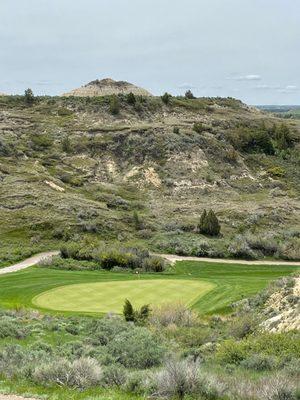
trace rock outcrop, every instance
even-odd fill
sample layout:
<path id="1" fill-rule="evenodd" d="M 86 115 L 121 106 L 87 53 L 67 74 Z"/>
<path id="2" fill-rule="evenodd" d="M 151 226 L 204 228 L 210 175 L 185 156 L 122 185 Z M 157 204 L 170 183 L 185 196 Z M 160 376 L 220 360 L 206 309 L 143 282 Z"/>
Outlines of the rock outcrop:
<path id="1" fill-rule="evenodd" d="M 128 94 L 131 92 L 135 95 L 148 96 L 152 96 L 152 94 L 146 90 L 137 86 L 132 84 L 125 81 L 116 81 L 112 79 L 108 78 L 107 79 L 97 80 L 92 81 L 85 85 L 79 88 L 73 90 L 67 93 L 63 94 L 63 96 L 89 97 L 111 95 L 116 94 Z"/>
<path id="2" fill-rule="evenodd" d="M 286 278 L 281 281 L 287 281 L 282 287 L 271 295 L 266 303 L 266 313 L 272 315 L 262 323 L 262 327 L 266 330 L 272 332 L 283 332 L 291 330 L 300 330 L 300 276 L 296 276 L 293 280 Z"/>

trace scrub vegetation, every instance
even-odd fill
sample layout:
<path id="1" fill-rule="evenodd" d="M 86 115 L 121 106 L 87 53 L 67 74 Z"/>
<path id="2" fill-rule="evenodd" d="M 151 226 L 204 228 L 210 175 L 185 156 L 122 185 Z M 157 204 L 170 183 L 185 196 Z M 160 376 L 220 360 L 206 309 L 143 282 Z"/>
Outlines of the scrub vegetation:
<path id="1" fill-rule="evenodd" d="M 18 272 L 0 276 L 0 392 L 54 400 L 107 399 L 295 400 L 300 399 L 300 343 L 298 318 L 299 292 L 299 267 L 295 265 L 251 265 L 216 262 L 184 261 L 169 264 L 156 253 L 254 260 L 300 260 L 300 157 L 300 127 L 298 119 L 281 118 L 252 108 L 233 98 L 196 98 L 189 90 L 183 98 L 165 93 L 161 98 L 135 94 L 89 97 L 36 97 L 29 88 L 23 96 L 0 96 L 0 267 L 5 267 L 40 251 L 60 250 L 60 255 Z"/>

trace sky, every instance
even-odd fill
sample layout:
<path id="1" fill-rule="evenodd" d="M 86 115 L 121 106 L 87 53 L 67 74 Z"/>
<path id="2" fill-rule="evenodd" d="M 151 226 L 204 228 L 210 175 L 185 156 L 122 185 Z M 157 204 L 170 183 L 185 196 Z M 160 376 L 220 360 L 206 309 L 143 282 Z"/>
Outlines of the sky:
<path id="1" fill-rule="evenodd" d="M 117 80 L 125 80 L 143 87 L 159 96 L 167 91 L 175 95 L 184 94 L 188 88 L 197 96 L 229 96 L 238 98 L 249 104 L 300 104 L 300 0 L 0 0 L 0 92 L 11 94 L 21 94 L 28 86 L 37 94 L 57 95 L 78 87 L 92 80 L 110 77 Z"/>

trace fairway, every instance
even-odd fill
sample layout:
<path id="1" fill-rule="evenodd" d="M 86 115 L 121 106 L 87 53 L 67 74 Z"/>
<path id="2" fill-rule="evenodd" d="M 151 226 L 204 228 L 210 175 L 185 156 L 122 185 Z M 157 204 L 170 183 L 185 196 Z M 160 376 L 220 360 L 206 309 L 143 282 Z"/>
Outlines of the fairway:
<path id="1" fill-rule="evenodd" d="M 152 306 L 172 302 L 181 302 L 187 305 L 191 305 L 195 302 L 202 296 L 214 288 L 214 284 L 197 280 L 166 280 L 162 279 L 146 280 L 137 279 L 129 281 L 116 281 L 69 285 L 56 288 L 45 292 L 35 297 L 32 302 L 36 306 L 47 309 L 61 311 L 90 312 L 98 312 L 105 313 L 110 312 L 121 313 L 125 299 L 129 299 L 135 307 L 140 307 L 145 304 L 149 304 Z"/>
<path id="2" fill-rule="evenodd" d="M 179 261 L 168 273 L 156 274 L 144 274 L 139 277 L 129 272 L 119 273 L 101 270 L 97 271 L 70 271 L 33 267 L 18 272 L 0 276 L 0 307 L 5 308 L 35 307 L 53 313 L 58 312 L 68 314 L 90 312 L 96 314 L 108 311 L 120 312 L 124 299 L 127 298 L 133 302 L 136 307 L 143 304 L 156 304 L 166 302 L 180 301 L 184 302 L 203 315 L 222 314 L 232 311 L 230 305 L 236 301 L 253 295 L 267 286 L 273 280 L 300 271 L 300 267 L 294 266 L 243 265 L 235 264 L 210 263 L 193 261 Z"/>

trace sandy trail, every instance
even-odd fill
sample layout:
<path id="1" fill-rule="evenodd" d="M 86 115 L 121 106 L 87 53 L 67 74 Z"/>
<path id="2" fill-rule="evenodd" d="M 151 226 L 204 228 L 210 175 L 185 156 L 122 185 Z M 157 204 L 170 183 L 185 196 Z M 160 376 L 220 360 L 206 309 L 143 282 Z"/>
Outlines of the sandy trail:
<path id="1" fill-rule="evenodd" d="M 300 262 L 298 261 L 289 262 L 285 261 L 275 261 L 257 260 L 253 261 L 224 259 L 213 258 L 199 257 L 180 256 L 171 254 L 159 254 L 153 253 L 153 254 L 164 258 L 173 264 L 177 261 L 192 261 L 216 263 L 234 264 L 253 265 L 265 265 L 274 266 L 278 265 L 295 266 L 300 266 Z M 19 271 L 29 267 L 37 264 L 44 259 L 57 255 L 59 255 L 60 251 L 49 251 L 47 252 L 39 253 L 23 261 L 8 267 L 0 268 L 0 275 Z"/>
<path id="2" fill-rule="evenodd" d="M 197 257 L 181 256 L 169 254 L 156 254 L 156 255 L 164 258 L 173 264 L 177 261 L 192 261 L 218 263 L 233 264 L 256 265 L 267 265 L 274 266 L 279 265 L 296 266 L 300 266 L 300 261 L 293 261 L 289 262 L 285 261 L 275 261 L 257 260 L 253 261 L 224 259 L 213 258 Z"/>
<path id="3" fill-rule="evenodd" d="M 0 271 L 0 275 L 9 273 L 16 272 L 37 264 L 41 261 L 49 257 L 52 257 L 59 254 L 61 252 L 57 251 L 47 251 L 49 252 L 45 252 L 39 253 L 24 260 L 23 261 L 8 267 L 1 268 Z M 1 396 L 0 399 L 1 400 Z"/>

